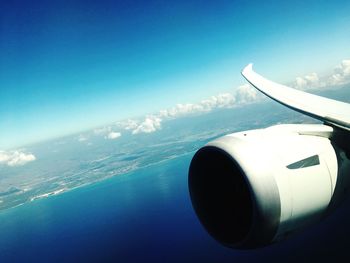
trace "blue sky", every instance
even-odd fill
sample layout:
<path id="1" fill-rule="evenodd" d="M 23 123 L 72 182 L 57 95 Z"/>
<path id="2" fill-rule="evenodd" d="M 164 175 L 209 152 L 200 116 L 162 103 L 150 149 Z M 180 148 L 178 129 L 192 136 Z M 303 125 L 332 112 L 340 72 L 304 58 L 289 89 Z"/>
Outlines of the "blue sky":
<path id="1" fill-rule="evenodd" d="M 0 149 L 11 148 L 87 129 L 125 118 L 141 115 L 172 106 L 178 103 L 195 102 L 214 94 L 232 89 L 244 83 L 239 71 L 248 63 L 254 62 L 258 71 L 277 81 L 288 82 L 298 76 L 313 72 L 323 73 L 329 71 L 342 60 L 350 57 L 350 28 L 350 1 L 149 1 L 0 1 Z"/>

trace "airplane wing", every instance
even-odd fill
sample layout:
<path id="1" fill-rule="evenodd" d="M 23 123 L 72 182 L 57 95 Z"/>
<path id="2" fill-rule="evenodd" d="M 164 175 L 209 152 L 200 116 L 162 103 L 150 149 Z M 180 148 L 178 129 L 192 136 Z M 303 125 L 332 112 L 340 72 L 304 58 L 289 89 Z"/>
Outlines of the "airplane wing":
<path id="1" fill-rule="evenodd" d="M 252 64 L 248 64 L 242 71 L 243 76 L 250 84 L 263 93 L 274 100 L 292 109 L 340 128 L 350 131 L 350 104 L 326 98 L 298 90 L 279 84 L 273 82 L 263 77 L 255 72 L 253 71 Z"/>

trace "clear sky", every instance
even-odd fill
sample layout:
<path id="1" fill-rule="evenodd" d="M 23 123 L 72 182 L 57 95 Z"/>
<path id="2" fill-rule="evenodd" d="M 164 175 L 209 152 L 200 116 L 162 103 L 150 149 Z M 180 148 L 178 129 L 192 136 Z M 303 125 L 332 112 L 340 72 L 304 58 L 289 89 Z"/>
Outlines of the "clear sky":
<path id="1" fill-rule="evenodd" d="M 161 1 L 15 1 L 5 1 L 0 2 L 0 150 L 84 130 L 120 119 L 144 114 L 172 106 L 177 103 L 195 102 L 211 95 L 234 88 L 245 82 L 239 72 L 247 63 L 254 62 L 256 70 L 277 81 L 284 82 L 289 81 L 297 76 L 313 72 L 321 73 L 331 69 L 342 60 L 350 57 L 350 1 Z"/>

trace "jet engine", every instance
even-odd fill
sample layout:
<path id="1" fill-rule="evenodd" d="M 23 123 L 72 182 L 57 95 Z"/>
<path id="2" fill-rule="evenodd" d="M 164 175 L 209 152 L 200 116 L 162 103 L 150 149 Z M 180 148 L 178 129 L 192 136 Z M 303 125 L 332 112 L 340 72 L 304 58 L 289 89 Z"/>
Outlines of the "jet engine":
<path id="1" fill-rule="evenodd" d="M 345 195 L 350 184 L 349 180 L 350 162 L 345 150 L 333 141 L 334 131 L 330 126 L 318 124 L 313 125 L 287 124 L 273 126 L 268 128 L 235 133 L 227 135 L 210 142 L 196 152 L 191 162 L 189 170 L 189 190 L 193 207 L 201 223 L 211 236 L 226 246 L 246 249 L 260 247 L 283 239 L 300 229 L 318 221 L 338 205 Z"/>

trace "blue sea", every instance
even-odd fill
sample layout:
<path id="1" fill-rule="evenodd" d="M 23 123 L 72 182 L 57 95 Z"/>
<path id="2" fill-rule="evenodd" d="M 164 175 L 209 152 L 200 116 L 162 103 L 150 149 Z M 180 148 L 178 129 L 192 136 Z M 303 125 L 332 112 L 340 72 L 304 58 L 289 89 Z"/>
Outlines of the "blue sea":
<path id="1" fill-rule="evenodd" d="M 153 166 L 130 173 L 108 179 L 102 182 L 76 189 L 63 194 L 42 199 L 0 212 L 0 262 L 200 262 L 293 262 L 318 259 L 334 261 L 343 257 L 343 263 L 349 259 L 350 210 L 348 201 L 333 214 L 321 223 L 286 241 L 258 250 L 239 251 L 226 248 L 211 238 L 201 226 L 192 209 L 187 188 L 187 169 L 193 153 L 190 153 L 172 160 L 165 161 Z"/>

